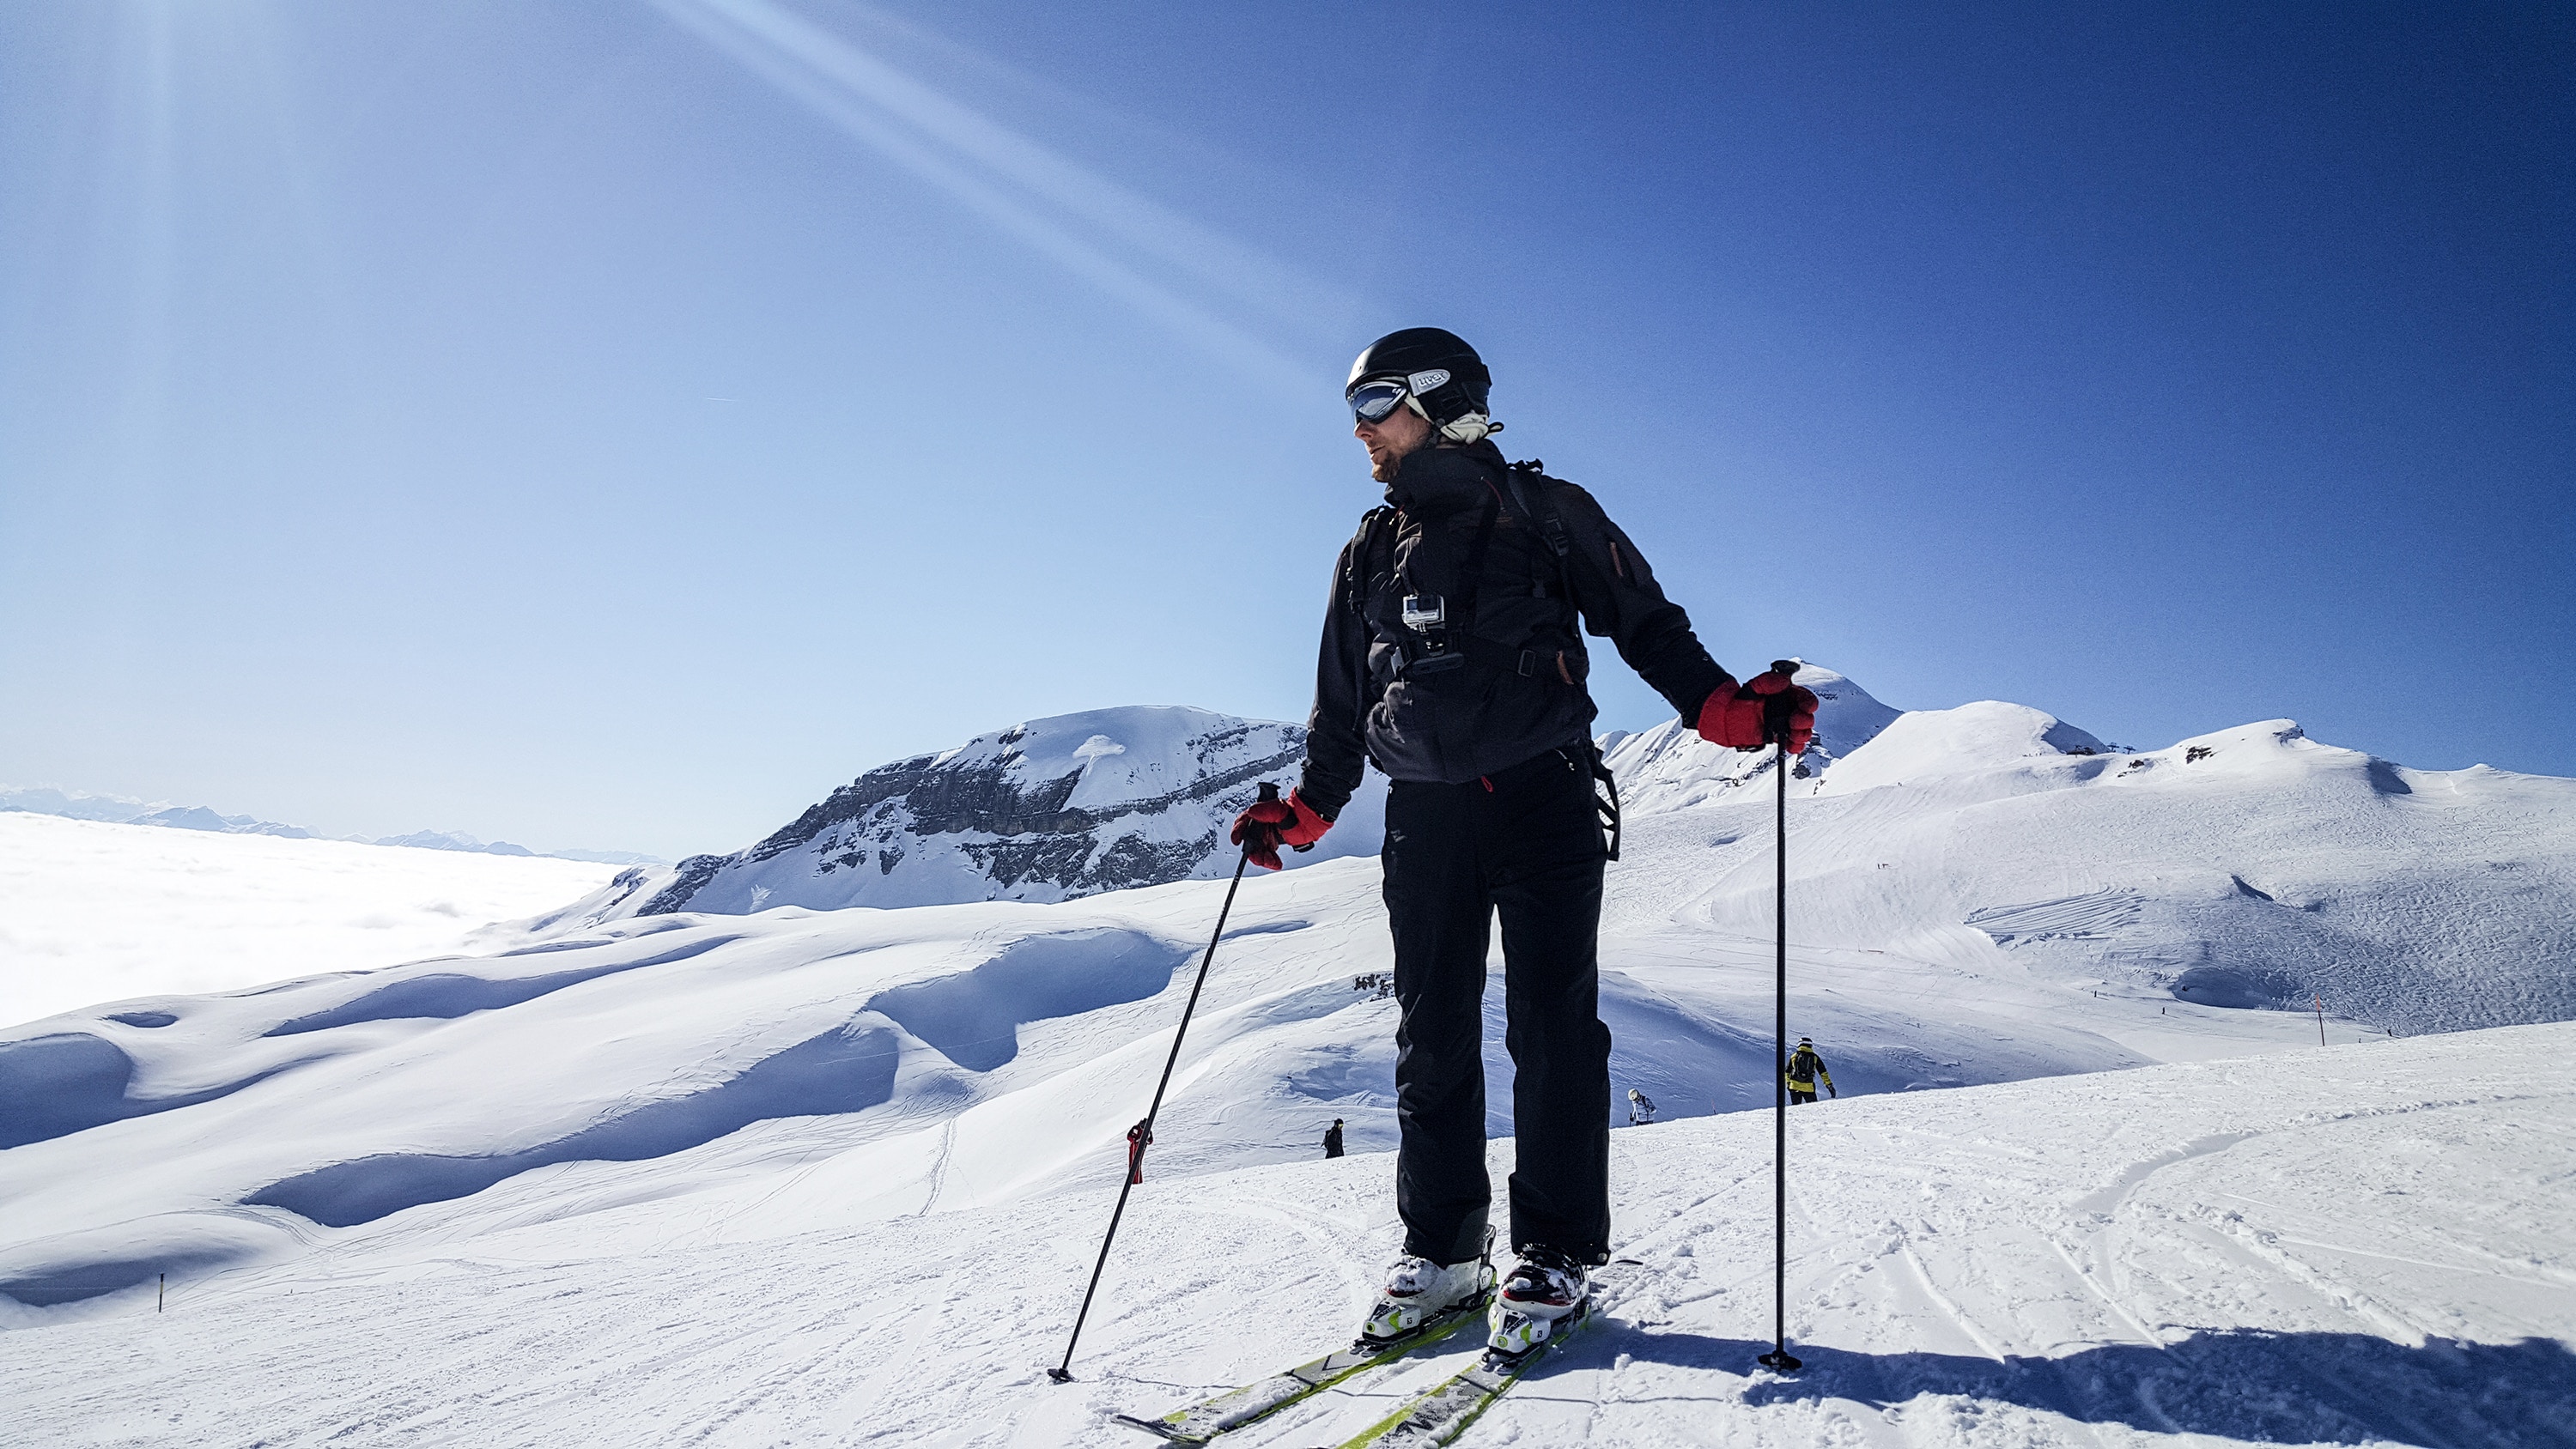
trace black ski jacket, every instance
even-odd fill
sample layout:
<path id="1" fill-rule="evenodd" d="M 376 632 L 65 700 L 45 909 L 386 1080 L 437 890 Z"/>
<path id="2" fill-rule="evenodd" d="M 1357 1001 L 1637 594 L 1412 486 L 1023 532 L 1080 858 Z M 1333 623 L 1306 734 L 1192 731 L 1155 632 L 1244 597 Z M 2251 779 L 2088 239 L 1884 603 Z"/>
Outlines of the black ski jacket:
<path id="1" fill-rule="evenodd" d="M 1510 466 L 1490 441 L 1462 448 L 1424 448 L 1406 456 L 1386 493 L 1387 509 L 1373 510 L 1339 558 L 1323 630 L 1300 796 L 1326 819 L 1336 818 L 1362 779 L 1364 759 L 1398 781 L 1463 784 L 1568 745 L 1588 749 L 1596 707 L 1584 685 L 1590 668 L 1582 632 L 1611 639 L 1621 656 L 1687 720 L 1727 675 L 1699 643 L 1683 610 L 1665 598 L 1642 555 L 1585 490 L 1539 473 L 1536 464 Z M 1402 616 L 1406 596 L 1440 596 L 1447 621 L 1429 632 L 1407 627 Z"/>

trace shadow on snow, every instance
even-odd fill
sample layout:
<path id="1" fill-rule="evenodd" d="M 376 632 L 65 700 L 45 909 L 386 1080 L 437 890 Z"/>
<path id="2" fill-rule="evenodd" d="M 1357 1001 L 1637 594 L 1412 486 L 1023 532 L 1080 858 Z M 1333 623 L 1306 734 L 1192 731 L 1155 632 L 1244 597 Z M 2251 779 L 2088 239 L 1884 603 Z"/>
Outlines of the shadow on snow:
<path id="1" fill-rule="evenodd" d="M 2147 1432 L 2205 1434 L 2259 1442 L 2391 1442 L 2433 1449 L 2576 1445 L 2576 1354 L 2555 1339 L 2529 1338 L 2501 1345 L 2433 1339 L 2416 1348 L 2364 1333 L 2287 1333 L 2240 1329 L 2200 1331 L 2169 1345 L 2106 1344 L 2058 1357 L 1985 1358 L 1924 1352 L 1873 1354 L 1805 1344 L 1791 1345 L 1806 1367 L 1790 1378 L 1763 1378 L 1744 1388 L 1740 1402 L 1757 1406 L 1841 1399 L 1883 1409 L 1925 1398 L 1954 1398 L 2019 1405 L 2087 1423 L 2119 1423 Z M 1770 1343 L 1638 1330 L 1622 1335 L 1616 1349 L 1635 1360 L 1748 1375 Z M 1973 1417 L 1979 1404 L 1956 1411 Z"/>
<path id="2" fill-rule="evenodd" d="M 894 1032 L 880 1028 L 827 1032 L 763 1059 L 726 1081 L 682 1097 L 641 1105 L 571 1135 L 519 1151 L 486 1155 L 380 1154 L 327 1166 L 273 1183 L 242 1199 L 245 1203 L 281 1207 L 327 1226 L 344 1227 L 369 1222 L 413 1206 L 471 1195 L 515 1175 L 563 1161 L 642 1161 L 694 1148 L 765 1119 L 852 1113 L 891 1100 L 901 1046 Z"/>
<path id="3" fill-rule="evenodd" d="M 403 1019 L 450 1019 L 516 1005 L 601 976 L 689 960 L 729 944 L 739 937 L 719 936 L 690 943 L 631 961 L 619 961 L 551 974 L 514 978 L 492 978 L 456 973 L 425 973 L 379 987 L 339 1006 L 282 1022 L 263 1034 L 269 1037 L 301 1034 L 354 1024 Z"/>
<path id="4" fill-rule="evenodd" d="M 866 1003 L 968 1071 L 989 1072 L 1017 1058 L 1018 1026 L 1146 999 L 1165 990 L 1188 952 L 1135 931 L 1104 928 L 1028 938 L 1009 945 L 985 962 L 965 972 L 880 991 Z"/>
<path id="5" fill-rule="evenodd" d="M 136 1070 L 132 1058 L 113 1043 L 93 1033 L 57 1033 L 0 1044 L 0 1150 L 53 1139 L 106 1124 L 215 1100 L 303 1063 L 282 1063 L 241 1079 L 193 1092 L 158 1098 L 131 1098 L 126 1093 Z"/>

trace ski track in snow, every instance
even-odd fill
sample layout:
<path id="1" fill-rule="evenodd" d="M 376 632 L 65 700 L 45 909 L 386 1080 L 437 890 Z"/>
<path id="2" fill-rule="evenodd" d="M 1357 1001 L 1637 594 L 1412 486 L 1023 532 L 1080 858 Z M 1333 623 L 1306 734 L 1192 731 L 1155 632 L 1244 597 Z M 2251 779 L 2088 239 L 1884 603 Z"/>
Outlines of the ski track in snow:
<path id="1" fill-rule="evenodd" d="M 1793 1113 L 1789 1334 L 1807 1369 L 1786 1379 L 1753 1367 L 1770 1327 L 1768 1113 L 1734 1113 L 1614 1133 L 1617 1239 L 1647 1266 L 1604 1286 L 1597 1318 L 1467 1435 L 1467 1445 L 2378 1443 L 2472 1446 L 2576 1443 L 2576 1088 L 2566 1077 L 2576 1025 L 2549 1025 L 1826 1104 Z M 1376 1154 L 1148 1182 L 1136 1191 L 1069 1386 L 1047 1383 L 1114 1189 L 1105 1185 L 997 1206 L 651 1251 L 671 1204 L 639 1203 L 443 1245 L 382 1236 L 360 1253 L 228 1289 L 175 1293 L 164 1315 L 141 1293 L 114 1315 L 9 1335 L 0 1380 L 16 1444 L 1144 1445 L 1108 1413 L 1153 1412 L 1282 1366 L 1349 1333 L 1397 1236 L 1387 1201 L 1392 1158 Z M 1244 1449 L 1336 1442 L 1471 1353 L 1456 1345 L 1369 1374 L 1232 1436 Z M 1494 1144 L 1498 1195 L 1511 1144 Z"/>

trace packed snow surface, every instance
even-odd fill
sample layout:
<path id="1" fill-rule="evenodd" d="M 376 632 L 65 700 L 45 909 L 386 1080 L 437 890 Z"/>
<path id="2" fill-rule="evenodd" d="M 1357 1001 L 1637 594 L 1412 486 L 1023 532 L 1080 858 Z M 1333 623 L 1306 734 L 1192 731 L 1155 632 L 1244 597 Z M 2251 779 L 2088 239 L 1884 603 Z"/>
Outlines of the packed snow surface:
<path id="1" fill-rule="evenodd" d="M 2567 1445 L 2576 1433 L 2576 1094 L 2566 1074 L 2576 1027 L 2560 1023 L 1925 1094 L 1849 1097 L 1792 1113 L 1788 1336 L 1806 1369 L 1786 1378 L 1754 1367 L 1771 1333 L 1770 1114 L 1739 1113 L 1613 1133 L 1617 1251 L 1641 1265 L 1603 1278 L 1595 1319 L 1468 1434 L 1472 1445 L 2131 1445 L 2311 1442 L 2455 1446 Z M 1048 1382 L 1110 1203 L 1109 1183 L 1001 1204 L 889 1216 L 844 1158 L 776 1179 L 627 1192 L 561 1167 L 551 1191 L 584 1209 L 461 1228 L 435 1213 L 362 1239 L 306 1228 L 325 1252 L 291 1271 L 186 1283 L 157 1314 L 149 1286 L 119 1294 L 111 1312 L 8 1336 L 0 1380 L 16 1443 L 183 1446 L 266 1444 L 1143 1446 L 1111 1413 L 1150 1414 L 1290 1364 L 1349 1335 L 1396 1240 L 1386 1154 L 1150 1180 L 1135 1193 L 1069 1386 Z M 1463 1344 L 1400 1361 L 1227 1438 L 1247 1448 L 1336 1443 L 1467 1358 Z M 1497 1194 L 1512 1151 L 1491 1149 Z"/>
<path id="2" fill-rule="evenodd" d="M 320 972 L 371 968 L 465 948 L 472 933 L 489 922 L 522 918 L 605 883 L 613 868 L 560 860 L 512 858 L 242 834 L 220 834 L 0 812 L 0 1024 L 23 1022 L 85 1003 L 139 996 L 226 990 Z"/>

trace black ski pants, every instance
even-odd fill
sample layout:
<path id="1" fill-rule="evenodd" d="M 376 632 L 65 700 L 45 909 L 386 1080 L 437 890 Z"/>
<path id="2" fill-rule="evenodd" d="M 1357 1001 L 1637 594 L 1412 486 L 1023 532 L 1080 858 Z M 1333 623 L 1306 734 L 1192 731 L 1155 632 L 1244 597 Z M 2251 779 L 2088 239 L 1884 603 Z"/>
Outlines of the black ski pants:
<path id="1" fill-rule="evenodd" d="M 1512 1246 L 1550 1246 L 1586 1263 L 1605 1260 L 1608 1245 L 1609 1031 L 1597 1014 L 1597 938 L 1605 853 L 1587 760 L 1577 748 L 1549 753 L 1482 779 L 1456 785 L 1394 781 L 1388 795 L 1383 887 L 1394 939 L 1395 990 L 1401 1013 L 1396 1074 L 1400 1140 L 1397 1195 L 1409 1254 L 1449 1264 L 1478 1256 L 1488 1221 L 1482 1014 L 1490 922 L 1500 912 L 1505 962 L 1506 1045 L 1515 1067 L 1513 1110 L 1518 1165 L 1509 1179 Z"/>

